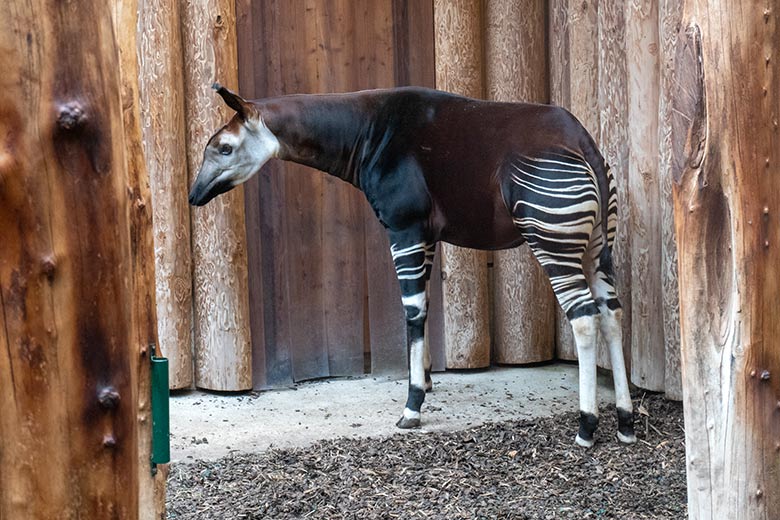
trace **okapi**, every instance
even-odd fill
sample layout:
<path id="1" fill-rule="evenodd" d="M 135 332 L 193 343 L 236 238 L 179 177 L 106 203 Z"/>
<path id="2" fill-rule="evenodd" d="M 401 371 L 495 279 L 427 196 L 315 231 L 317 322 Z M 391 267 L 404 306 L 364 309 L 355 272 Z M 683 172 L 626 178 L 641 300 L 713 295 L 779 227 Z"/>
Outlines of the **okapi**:
<path id="1" fill-rule="evenodd" d="M 410 87 L 328 95 L 292 95 L 249 101 L 215 83 L 214 88 L 236 115 L 210 138 L 205 148 L 203 161 L 188 198 L 197 207 L 251 178 L 271 157 L 303 164 L 340 178 L 361 190 L 389 235 L 391 252 L 400 285 L 408 332 L 409 380 L 407 401 L 398 428 L 418 428 L 426 391 L 431 389 L 430 360 L 424 339 L 429 280 L 436 242 L 442 241 L 467 248 L 494 250 L 515 247 L 526 241 L 548 276 L 559 303 L 572 325 L 579 359 L 580 418 L 577 444 L 592 447 L 598 422 L 596 387 L 596 342 L 599 329 L 608 344 L 613 371 L 618 419 L 618 439 L 625 443 L 635 443 L 632 407 L 622 351 L 621 308 L 614 287 L 611 251 L 618 221 L 615 181 L 590 135 L 573 115 L 561 107 L 537 104 L 486 102 L 430 89 Z"/>

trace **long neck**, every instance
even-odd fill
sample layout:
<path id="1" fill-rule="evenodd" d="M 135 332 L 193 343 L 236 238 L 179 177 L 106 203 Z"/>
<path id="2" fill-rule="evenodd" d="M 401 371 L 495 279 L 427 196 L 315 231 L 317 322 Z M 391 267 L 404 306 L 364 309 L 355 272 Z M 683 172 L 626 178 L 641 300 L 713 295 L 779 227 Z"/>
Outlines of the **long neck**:
<path id="1" fill-rule="evenodd" d="M 367 136 L 372 120 L 370 102 L 362 97 L 351 95 L 293 95 L 257 101 L 266 125 L 280 142 L 279 158 L 319 169 L 355 185 L 359 185 L 359 171 Z"/>

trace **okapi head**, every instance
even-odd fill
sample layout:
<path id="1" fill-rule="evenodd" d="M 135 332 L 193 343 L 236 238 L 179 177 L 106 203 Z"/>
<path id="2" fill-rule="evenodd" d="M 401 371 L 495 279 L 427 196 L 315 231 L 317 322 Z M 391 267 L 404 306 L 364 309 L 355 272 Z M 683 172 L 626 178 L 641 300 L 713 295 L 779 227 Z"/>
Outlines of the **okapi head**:
<path id="1" fill-rule="evenodd" d="M 255 105 L 215 82 L 213 87 L 229 107 L 236 111 L 235 117 L 211 137 L 205 148 L 202 163 L 189 195 L 189 203 L 201 207 L 218 195 L 226 192 L 249 179 L 255 173 L 272 157 L 276 156 L 279 150 L 279 142 L 263 122 L 263 118 Z"/>

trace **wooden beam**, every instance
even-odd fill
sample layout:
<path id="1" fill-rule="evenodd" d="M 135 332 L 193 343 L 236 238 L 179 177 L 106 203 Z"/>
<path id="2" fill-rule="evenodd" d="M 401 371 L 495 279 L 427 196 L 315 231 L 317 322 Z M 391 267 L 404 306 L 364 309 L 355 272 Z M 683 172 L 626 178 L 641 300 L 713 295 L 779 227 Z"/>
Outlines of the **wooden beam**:
<path id="1" fill-rule="evenodd" d="M 148 338 L 151 304 L 139 295 L 152 293 L 144 280 L 150 271 L 133 272 L 141 263 L 152 264 L 132 240 L 146 234 L 132 226 L 145 220 L 149 214 L 131 206 L 144 182 L 141 169 L 128 176 L 125 146 L 137 151 L 138 133 L 125 132 L 117 43 L 108 2 L 83 0 L 75 10 L 68 3 L 37 0 L 11 1 L 0 3 L 0 15 L 9 29 L 0 33 L 0 67 L 0 244 L 0 408 L 0 518 L 137 518 L 139 509 L 138 340 Z"/>
<path id="2" fill-rule="evenodd" d="M 446 368 L 480 368 L 490 365 L 490 346 L 487 253 L 443 244 L 441 248 L 442 268 L 442 292 L 446 361 Z M 434 0 L 436 79 L 436 88 L 476 98 L 484 98 L 483 49 L 483 21 L 482 2 L 475 0 Z"/>
<path id="3" fill-rule="evenodd" d="M 632 326 L 631 379 L 633 383 L 645 389 L 660 391 L 664 390 L 665 374 L 664 316 L 662 306 L 662 255 L 658 157 L 659 153 L 659 97 L 660 93 L 659 54 L 659 25 L 657 0 L 643 0 L 626 3 L 626 51 L 628 84 L 629 138 L 628 187 L 630 193 L 631 275 Z"/>
<path id="4" fill-rule="evenodd" d="M 623 308 L 623 347 L 627 370 L 631 370 L 631 332 L 632 302 L 631 279 L 632 273 L 631 250 L 631 194 L 629 188 L 628 80 L 626 58 L 626 32 L 625 5 L 620 2 L 608 1 L 599 3 L 598 14 L 598 39 L 599 43 L 598 84 L 599 127 L 598 140 L 602 152 L 615 178 L 618 196 L 618 226 L 612 251 L 617 293 Z M 597 360 L 599 367 L 612 368 L 608 350 L 604 342 L 600 342 Z"/>
<path id="5" fill-rule="evenodd" d="M 550 81 L 551 103 L 565 107 L 574 114 L 591 134 L 597 137 L 599 126 L 598 86 L 599 42 L 594 35 L 598 35 L 598 3 L 576 0 L 549 0 L 550 16 Z M 557 339 L 557 354 L 559 358 L 572 360 L 578 358 L 571 327 L 560 307 L 557 307 L 558 322 Z M 599 365 L 606 356 L 599 355 Z"/>
<path id="6" fill-rule="evenodd" d="M 769 3 L 744 4 L 727 1 L 688 0 L 684 4 L 684 16 L 674 64 L 672 136 L 675 222 L 678 244 L 682 358 L 688 483 L 688 514 L 692 520 L 732 518 L 751 520 L 776 518 L 780 507 L 780 352 L 780 321 L 776 318 L 780 292 L 780 133 L 778 129 L 780 74 L 774 64 L 780 29 L 777 10 Z"/>
<path id="7" fill-rule="evenodd" d="M 152 198 L 147 163 L 147 156 L 144 151 L 139 88 L 138 47 L 138 0 L 120 0 L 114 3 L 114 27 L 119 48 L 119 57 L 128 185 L 127 195 L 130 213 L 131 263 L 133 347 L 137 376 L 133 401 L 137 403 L 138 450 L 138 520 L 150 520 L 165 517 L 166 470 L 152 473 L 150 464 L 152 447 L 151 394 L 150 358 L 152 345 L 159 345 L 157 323 L 155 277 L 155 259 Z"/>
<path id="8" fill-rule="evenodd" d="M 500 363 L 517 364 L 547 361 L 555 357 L 556 303 L 548 278 L 526 244 L 519 248 L 495 253 L 493 273 L 494 361 Z M 486 3 L 485 55 L 487 99 L 500 101 L 549 102 L 547 74 L 546 31 L 546 2 L 539 0 L 503 0 Z"/>
<path id="9" fill-rule="evenodd" d="M 183 63 L 179 11 L 179 3 L 172 0 L 138 0 L 138 55 L 142 58 L 138 77 L 143 136 L 144 154 L 150 178 L 154 230 L 157 308 L 160 349 L 169 360 L 171 389 L 190 387 L 193 383 L 192 338 L 192 293 L 190 215 L 187 199 L 188 185 L 185 137 Z"/>
<path id="10" fill-rule="evenodd" d="M 213 200 L 208 206 L 191 210 L 194 314 L 195 386 L 214 390 L 233 391 L 250 389 L 252 385 L 251 338 L 248 302 L 247 252 L 243 187 L 239 187 Z M 232 113 L 210 87 L 216 81 L 234 89 L 238 86 L 235 6 L 232 0 L 185 0 L 181 5 L 181 25 L 185 70 L 185 97 L 187 152 L 189 177 L 192 181 L 197 173 L 208 138 L 232 117 Z"/>
<path id="11" fill-rule="evenodd" d="M 678 35 L 682 17 L 682 3 L 677 0 L 659 0 L 660 76 L 659 131 L 659 177 L 662 254 L 662 300 L 665 352 L 664 391 L 667 398 L 681 401 L 683 397 L 682 388 L 680 351 L 680 320 L 677 248 L 674 229 L 672 168 L 673 154 L 671 125 L 675 116 L 674 107 L 674 60 L 679 42 Z"/>

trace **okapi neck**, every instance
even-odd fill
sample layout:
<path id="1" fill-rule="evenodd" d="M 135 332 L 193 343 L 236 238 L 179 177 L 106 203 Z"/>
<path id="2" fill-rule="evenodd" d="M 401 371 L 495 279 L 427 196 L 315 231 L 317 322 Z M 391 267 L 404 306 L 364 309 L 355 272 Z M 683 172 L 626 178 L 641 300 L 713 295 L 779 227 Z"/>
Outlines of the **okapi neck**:
<path id="1" fill-rule="evenodd" d="M 279 159 L 309 166 L 333 175 L 355 186 L 359 186 L 360 168 L 364 153 L 366 135 L 370 120 L 365 101 L 355 96 L 345 95 L 290 95 L 258 102 L 263 121 L 280 142 Z"/>

